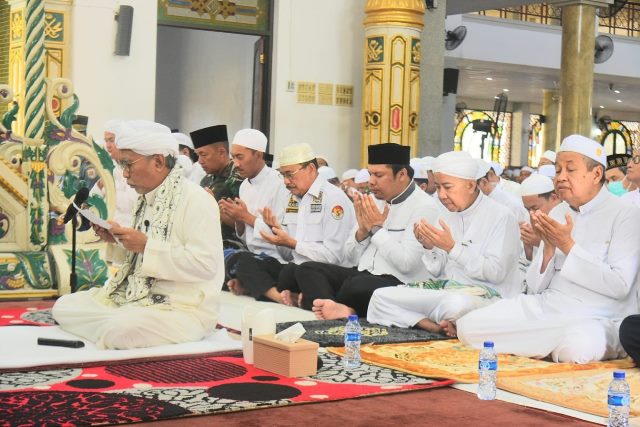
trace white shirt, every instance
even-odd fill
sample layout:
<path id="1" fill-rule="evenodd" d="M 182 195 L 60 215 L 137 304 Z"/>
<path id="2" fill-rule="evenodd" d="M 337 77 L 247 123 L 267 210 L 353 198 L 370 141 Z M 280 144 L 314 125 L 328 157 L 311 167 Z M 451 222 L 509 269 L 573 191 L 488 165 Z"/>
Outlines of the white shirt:
<path id="1" fill-rule="evenodd" d="M 113 219 L 122 226 L 127 227 L 131 227 L 133 216 L 133 209 L 136 201 L 139 195 L 133 188 L 128 185 L 124 177 L 122 168 L 114 161 L 114 168 L 113 173 L 116 195 L 116 210 Z"/>
<path id="2" fill-rule="evenodd" d="M 243 239 L 251 252 L 258 254 L 263 253 L 282 261 L 282 259 L 276 247 L 261 238 L 259 232 L 262 231 L 269 233 L 269 229 L 262 219 L 259 210 L 265 207 L 269 207 L 277 218 L 282 218 L 288 199 L 289 192 L 286 188 L 281 177 L 278 172 L 265 165 L 261 171 L 252 179 L 245 179 L 241 184 L 239 190 L 239 196 L 245 203 L 249 212 L 256 217 L 254 226 L 245 223 L 244 234 L 237 233 L 239 237 Z"/>
<path id="3" fill-rule="evenodd" d="M 553 313 L 600 318 L 619 319 L 638 312 L 637 290 L 640 261 L 640 209 L 630 205 L 610 193 L 604 186 L 595 197 L 576 212 L 565 203 L 556 206 L 550 213 L 551 217 L 562 223 L 567 223 L 564 215 L 567 211 L 572 216 L 574 225 L 571 234 L 575 244 L 567 256 L 557 248 L 544 273 L 540 273 L 543 258 L 544 246 L 543 242 L 527 273 L 528 294 L 539 294 L 541 306 L 547 311 Z"/>
<path id="4" fill-rule="evenodd" d="M 510 193 L 500 188 L 495 187 L 489 195 L 489 197 L 508 208 L 514 215 L 519 223 L 524 222 L 529 223 L 530 219 L 529 214 L 524 205 L 521 197 L 517 197 Z"/>
<path id="5" fill-rule="evenodd" d="M 194 162 L 192 166 L 191 170 L 188 176 L 188 179 L 193 182 L 199 185 L 200 185 L 201 180 L 206 176 L 206 173 L 202 167 L 198 162 Z"/>
<path id="6" fill-rule="evenodd" d="M 484 284 L 498 291 L 503 298 L 517 295 L 522 291 L 523 275 L 518 265 L 521 244 L 518 224 L 515 217 L 507 208 L 480 192 L 473 204 L 462 212 L 450 212 L 444 215 L 444 220 L 451 231 L 455 244 L 450 253 L 438 248 L 427 250 L 422 259 L 427 270 L 433 277 L 455 281 L 465 284 Z"/>
<path id="7" fill-rule="evenodd" d="M 638 207 L 640 207 L 640 189 L 636 189 L 638 190 L 631 191 L 626 193 L 621 196 L 621 199 L 626 202 L 632 203 L 634 205 Z"/>
<path id="8" fill-rule="evenodd" d="M 500 177 L 500 181 L 498 184 L 496 188 L 499 188 L 513 195 L 518 198 L 521 197 L 520 184 L 514 181 L 508 180 L 501 178 Z"/>
<path id="9" fill-rule="evenodd" d="M 279 246 L 278 250 L 284 259 L 299 264 L 310 261 L 314 261 L 337 265 L 345 265 L 344 247 L 347 237 L 356 224 L 355 213 L 352 203 L 342 190 L 318 176 L 305 195 L 300 198 L 290 193 L 286 206 L 282 226 L 297 242 L 295 250 Z"/>
<path id="10" fill-rule="evenodd" d="M 432 223 L 437 223 L 440 212 L 432 196 L 422 191 L 412 182 L 408 188 L 389 207 L 389 212 L 382 228 L 359 243 L 355 236 L 358 226 L 354 227 L 345 245 L 348 260 L 354 265 L 358 264 L 358 271 L 368 271 L 373 274 L 378 275 L 389 274 L 404 282 L 411 282 L 425 279 L 425 272 L 420 260 L 423 250 L 422 245 L 416 240 L 413 227 L 416 222 L 423 218 Z"/>
<path id="11" fill-rule="evenodd" d="M 198 185 L 183 178 L 182 196 L 173 215 L 173 223 L 169 241 L 154 240 L 149 233 L 140 269 L 143 274 L 157 279 L 150 293 L 168 295 L 170 306 L 177 306 L 181 309 L 192 309 L 208 323 L 217 319 L 217 298 L 224 280 L 223 249 L 218 206 L 214 198 Z M 153 217 L 153 205 L 155 198 L 155 190 L 145 195 L 148 203 L 145 209 L 144 218 L 151 221 Z"/>

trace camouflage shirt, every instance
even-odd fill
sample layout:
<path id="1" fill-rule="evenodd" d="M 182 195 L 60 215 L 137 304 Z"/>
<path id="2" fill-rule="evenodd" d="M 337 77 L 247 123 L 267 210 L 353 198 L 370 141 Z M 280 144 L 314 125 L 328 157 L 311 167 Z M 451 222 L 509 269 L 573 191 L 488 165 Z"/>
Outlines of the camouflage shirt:
<path id="1" fill-rule="evenodd" d="M 200 185 L 204 188 L 209 188 L 213 193 L 216 201 L 225 198 L 234 198 L 239 197 L 239 188 L 243 180 L 236 170 L 231 160 L 219 175 L 208 174 L 201 180 Z M 225 248 L 229 246 L 226 241 L 241 241 L 236 235 L 234 228 L 222 223 L 222 236 Z"/>

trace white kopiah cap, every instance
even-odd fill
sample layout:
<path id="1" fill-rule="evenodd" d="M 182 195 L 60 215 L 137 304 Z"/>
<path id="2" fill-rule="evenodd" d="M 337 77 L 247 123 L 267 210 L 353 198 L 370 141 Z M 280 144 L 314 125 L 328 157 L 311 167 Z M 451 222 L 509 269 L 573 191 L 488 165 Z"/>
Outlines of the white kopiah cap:
<path id="1" fill-rule="evenodd" d="M 231 145 L 238 145 L 264 153 L 266 151 L 267 143 L 267 138 L 261 131 L 254 129 L 242 129 L 237 132 L 233 138 Z"/>
<path id="2" fill-rule="evenodd" d="M 322 166 L 318 168 L 318 172 L 320 176 L 326 180 L 337 178 L 337 176 L 333 168 L 325 166 Z"/>
<path id="3" fill-rule="evenodd" d="M 356 176 L 358 172 L 358 170 L 356 169 L 349 169 L 344 172 L 343 173 L 341 177 L 341 181 L 344 181 L 350 179 L 354 179 Z"/>
<path id="4" fill-rule="evenodd" d="M 433 167 L 432 171 L 435 173 L 440 173 L 454 177 L 465 179 L 476 180 L 478 169 L 478 163 L 467 152 L 461 151 L 451 151 L 442 154 L 435 159 L 433 163 Z"/>
<path id="5" fill-rule="evenodd" d="M 554 186 L 553 182 L 549 177 L 539 174 L 534 174 L 522 181 L 520 188 L 521 196 L 525 196 L 545 194 L 554 191 Z"/>
<path id="6" fill-rule="evenodd" d="M 581 135 L 570 135 L 564 139 L 558 152 L 576 152 L 594 160 L 601 164 L 606 168 L 607 164 L 606 159 L 606 154 L 603 146 L 597 142 Z"/>
<path id="7" fill-rule="evenodd" d="M 367 183 L 369 181 L 370 175 L 367 169 L 362 169 L 360 170 L 359 170 L 354 178 L 354 182 L 357 184 Z"/>
<path id="8" fill-rule="evenodd" d="M 303 143 L 299 143 L 284 147 L 280 152 L 278 157 L 278 161 L 279 167 L 287 166 L 297 164 L 301 164 L 315 159 L 315 155 L 309 144 Z"/>
<path id="9" fill-rule="evenodd" d="M 491 165 L 487 162 L 481 159 L 476 159 L 477 165 L 478 167 L 476 179 L 478 179 L 482 178 L 487 175 L 487 174 L 491 168 Z"/>
<path id="10" fill-rule="evenodd" d="M 554 151 L 548 150 L 544 152 L 541 157 L 544 158 L 545 158 L 555 163 L 556 159 L 556 154 Z"/>
<path id="11" fill-rule="evenodd" d="M 554 165 L 546 164 L 548 165 L 543 165 L 538 168 L 538 174 L 546 176 L 552 179 L 554 178 L 556 174 Z"/>
<path id="12" fill-rule="evenodd" d="M 182 133 L 181 133 L 175 132 L 177 133 L 172 133 L 172 135 L 179 145 L 183 145 L 188 147 L 192 149 L 193 151 L 194 147 L 193 142 L 192 142 L 190 137 Z"/>
<path id="13" fill-rule="evenodd" d="M 504 170 L 504 169 L 499 163 L 495 162 L 490 162 L 489 164 L 494 171 L 497 176 L 501 176 Z"/>

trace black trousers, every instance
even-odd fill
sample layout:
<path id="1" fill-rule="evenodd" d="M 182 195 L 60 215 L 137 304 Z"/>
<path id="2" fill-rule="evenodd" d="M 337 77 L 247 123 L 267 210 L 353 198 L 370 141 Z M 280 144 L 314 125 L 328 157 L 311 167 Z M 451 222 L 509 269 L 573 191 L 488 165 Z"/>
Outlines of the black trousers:
<path id="1" fill-rule="evenodd" d="M 619 334 L 620 340 L 623 347 L 630 357 L 635 361 L 637 365 L 640 365 L 640 315 L 633 315 L 624 319 L 620 327 Z"/>
<path id="2" fill-rule="evenodd" d="M 335 300 L 355 310 L 358 315 L 362 317 L 366 316 L 369 302 L 374 291 L 379 288 L 398 285 L 403 282 L 391 275 L 374 275 L 367 271 L 358 271 L 356 267 L 350 268 L 315 262 L 309 262 L 299 265 L 295 272 L 296 280 L 303 294 L 302 308 L 311 309 L 316 298 Z"/>
<path id="3" fill-rule="evenodd" d="M 241 285 L 249 295 L 259 300 L 269 300 L 263 296 L 270 288 L 275 287 L 282 283 L 292 286 L 291 282 L 295 283 L 295 270 L 297 265 L 292 263 L 288 264 L 281 264 L 276 258 L 260 256 L 249 252 L 243 252 L 237 254 L 233 267 L 228 269 L 230 276 L 236 278 L 240 281 Z"/>

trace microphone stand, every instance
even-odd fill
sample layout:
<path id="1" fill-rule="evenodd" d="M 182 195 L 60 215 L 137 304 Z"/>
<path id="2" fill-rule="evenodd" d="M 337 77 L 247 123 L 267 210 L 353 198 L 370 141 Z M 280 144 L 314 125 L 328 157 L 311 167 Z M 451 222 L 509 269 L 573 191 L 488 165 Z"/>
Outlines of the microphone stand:
<path id="1" fill-rule="evenodd" d="M 76 292 L 77 285 L 76 264 L 76 236 L 78 224 L 77 213 L 73 215 L 71 222 L 72 224 L 72 241 L 71 262 L 70 285 L 71 294 L 72 293 Z"/>

